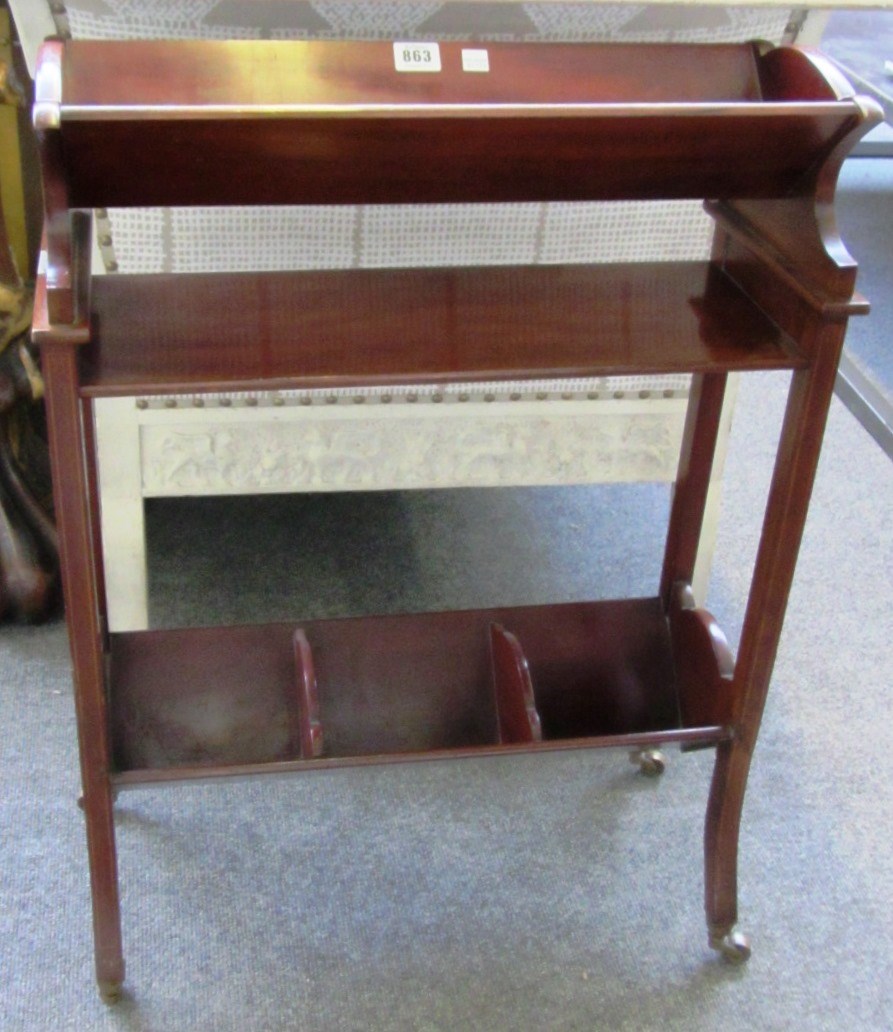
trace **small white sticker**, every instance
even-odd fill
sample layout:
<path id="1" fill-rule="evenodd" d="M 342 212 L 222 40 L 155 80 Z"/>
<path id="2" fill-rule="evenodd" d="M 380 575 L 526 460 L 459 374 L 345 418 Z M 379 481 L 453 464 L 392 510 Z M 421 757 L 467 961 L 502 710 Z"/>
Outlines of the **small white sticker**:
<path id="1" fill-rule="evenodd" d="M 435 73 L 441 71 L 441 60 L 439 47 L 438 43 L 401 42 L 393 43 L 395 68 L 399 72 L 431 72 Z"/>
<path id="2" fill-rule="evenodd" d="M 462 63 L 463 71 L 483 73 L 489 72 L 489 58 L 487 49 L 462 49 Z"/>

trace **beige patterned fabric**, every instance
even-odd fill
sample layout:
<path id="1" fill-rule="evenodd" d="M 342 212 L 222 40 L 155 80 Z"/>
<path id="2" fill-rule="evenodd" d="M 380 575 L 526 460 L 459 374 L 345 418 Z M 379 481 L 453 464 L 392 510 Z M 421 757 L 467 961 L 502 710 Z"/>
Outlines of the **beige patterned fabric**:
<path id="1" fill-rule="evenodd" d="M 211 38 L 294 39 L 323 38 L 385 39 L 397 36 L 420 39 L 468 39 L 577 41 L 592 40 L 721 42 L 757 38 L 780 39 L 790 19 L 790 11 L 782 6 L 767 8 L 594 3 L 590 2 L 510 3 L 469 0 L 462 2 L 428 0 L 203 0 L 70 0 L 52 5 L 59 28 L 81 38 Z"/>
<path id="2" fill-rule="evenodd" d="M 287 269 L 636 261 L 702 259 L 708 252 L 712 224 L 697 201 L 644 202 L 392 206 L 242 207 L 238 208 L 112 209 L 104 226 L 102 251 L 108 267 L 123 272 L 265 271 Z"/>

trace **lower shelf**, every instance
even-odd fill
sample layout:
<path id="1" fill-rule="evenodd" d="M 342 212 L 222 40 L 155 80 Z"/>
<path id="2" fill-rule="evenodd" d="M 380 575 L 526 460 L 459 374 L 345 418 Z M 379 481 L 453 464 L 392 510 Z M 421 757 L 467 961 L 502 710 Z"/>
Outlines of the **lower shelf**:
<path id="1" fill-rule="evenodd" d="M 690 657 L 692 648 L 680 648 L 677 628 L 687 621 L 667 618 L 658 598 L 602 602 L 265 625 L 130 633 L 111 636 L 110 701 L 116 783 L 129 784 L 313 767 L 548 748 L 620 745 L 641 747 L 670 741 L 708 745 L 727 737 L 719 706 L 685 705 L 691 694 L 680 681 L 678 652 Z"/>

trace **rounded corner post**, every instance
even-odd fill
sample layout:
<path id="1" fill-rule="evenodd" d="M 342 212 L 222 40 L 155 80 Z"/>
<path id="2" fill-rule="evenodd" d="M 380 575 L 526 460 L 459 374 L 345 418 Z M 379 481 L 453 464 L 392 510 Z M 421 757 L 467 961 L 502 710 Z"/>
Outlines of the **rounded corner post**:
<path id="1" fill-rule="evenodd" d="M 32 118 L 37 137 L 44 191 L 44 234 L 46 259 L 43 263 L 47 320 L 50 326 L 70 327 L 86 313 L 79 313 L 76 296 L 76 272 L 74 268 L 73 223 L 66 180 L 61 132 L 62 119 L 63 67 L 65 44 L 58 40 L 46 40 L 39 49 L 35 77 L 35 100 Z"/>
<path id="2" fill-rule="evenodd" d="M 814 192 L 814 214 L 816 227 L 825 253 L 836 268 L 848 272 L 848 295 L 839 299 L 849 303 L 854 300 L 857 263 L 848 250 L 840 234 L 834 205 L 838 180 L 845 160 L 859 140 L 884 120 L 883 110 L 873 98 L 853 94 L 851 98 L 855 111 L 854 117 L 816 172 Z"/>
<path id="3" fill-rule="evenodd" d="M 40 47 L 38 51 L 34 90 L 33 125 L 38 132 L 61 128 L 62 89 L 62 71 L 64 44 L 58 40 L 47 40 Z"/>
<path id="4" fill-rule="evenodd" d="M 747 250 L 777 265 L 813 309 L 842 316 L 864 310 L 855 295 L 857 265 L 840 236 L 834 206 L 837 183 L 843 163 L 857 141 L 884 118 L 881 109 L 872 99 L 858 95 L 850 82 L 823 54 L 811 48 L 790 45 L 774 48 L 760 58 L 760 77 L 770 100 L 799 106 L 797 116 L 802 128 L 799 138 L 801 174 L 785 195 L 720 200 L 708 203 L 708 210 L 718 223 L 738 238 Z"/>

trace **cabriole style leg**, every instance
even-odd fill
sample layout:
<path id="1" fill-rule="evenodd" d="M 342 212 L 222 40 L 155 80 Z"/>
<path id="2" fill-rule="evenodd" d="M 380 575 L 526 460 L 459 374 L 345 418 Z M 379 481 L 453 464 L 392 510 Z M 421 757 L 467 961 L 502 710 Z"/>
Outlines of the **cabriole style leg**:
<path id="1" fill-rule="evenodd" d="M 709 945 L 730 962 L 741 963 L 750 958 L 750 942 L 744 934 L 734 931 L 737 920 L 737 863 L 740 820 L 749 759 L 734 742 L 724 742 L 718 746 L 708 806 L 705 839 L 705 906 L 707 918 Z"/>
<path id="2" fill-rule="evenodd" d="M 816 320 L 804 338 L 805 351 L 811 353 L 812 365 L 793 374 L 783 428 L 781 434 L 734 675 L 733 694 L 735 701 L 734 738 L 718 746 L 705 827 L 705 905 L 710 945 L 729 960 L 744 961 L 751 955 L 747 938 L 733 931 L 737 918 L 737 860 L 740 822 L 750 764 L 763 712 L 812 489 L 844 331 L 844 323 L 824 324 Z"/>

